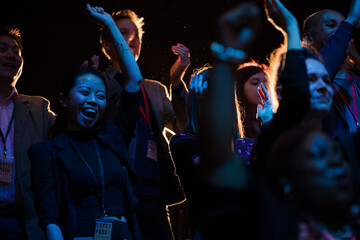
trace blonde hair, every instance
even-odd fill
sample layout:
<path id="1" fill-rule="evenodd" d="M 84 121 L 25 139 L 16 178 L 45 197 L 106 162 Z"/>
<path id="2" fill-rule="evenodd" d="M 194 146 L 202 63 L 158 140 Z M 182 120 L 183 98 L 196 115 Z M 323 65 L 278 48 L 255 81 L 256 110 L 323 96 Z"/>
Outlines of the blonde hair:
<path id="1" fill-rule="evenodd" d="M 273 112 L 275 113 L 277 110 L 279 106 L 279 101 L 276 89 L 277 89 L 279 83 L 278 82 L 279 76 L 283 69 L 285 64 L 285 57 L 287 50 L 287 45 L 284 43 L 277 48 L 272 51 L 267 58 L 267 59 L 269 63 L 269 81 L 268 83 L 270 91 L 269 94 L 270 94 L 273 105 Z"/>

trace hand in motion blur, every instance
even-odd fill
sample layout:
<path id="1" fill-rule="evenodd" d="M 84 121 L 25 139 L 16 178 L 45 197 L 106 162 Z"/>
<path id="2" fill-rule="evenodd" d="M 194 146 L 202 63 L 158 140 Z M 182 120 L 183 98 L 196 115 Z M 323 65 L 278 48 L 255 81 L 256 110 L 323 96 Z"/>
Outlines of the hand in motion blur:
<path id="1" fill-rule="evenodd" d="M 208 82 L 203 80 L 205 79 L 204 78 L 202 74 L 195 73 L 194 77 L 192 77 L 191 82 L 189 87 L 190 93 L 190 94 L 194 95 L 197 99 L 201 99 L 201 96 L 202 98 L 204 92 L 206 91 Z"/>
<path id="2" fill-rule="evenodd" d="M 301 49 L 301 40 L 300 33 L 297 20 L 287 8 L 278 0 L 264 0 L 265 11 L 268 21 L 278 30 L 283 34 L 285 41 L 284 41 L 287 45 L 287 50 L 294 49 Z"/>
<path id="3" fill-rule="evenodd" d="M 265 8 L 265 12 L 268 20 L 275 28 L 283 33 L 285 32 L 286 34 L 290 31 L 291 27 L 297 26 L 297 24 L 298 24 L 296 19 L 292 14 L 280 1 L 281 0 L 265 0 L 264 2 Z"/>
<path id="4" fill-rule="evenodd" d="M 257 119 L 263 124 L 267 123 L 268 122 L 272 119 L 273 115 L 273 105 L 268 92 L 262 82 L 258 89 L 258 93 L 261 99 L 262 103 L 263 104 L 259 104 L 257 110 Z"/>
<path id="5" fill-rule="evenodd" d="M 234 48 L 243 49 L 247 48 L 255 37 L 261 25 L 260 16 L 261 12 L 257 5 L 253 3 L 247 2 L 239 5 L 235 8 L 223 14 L 220 18 L 219 24 L 221 31 L 222 42 L 226 47 L 230 47 Z"/>
<path id="6" fill-rule="evenodd" d="M 347 17 L 346 20 L 348 22 L 354 25 L 355 28 L 358 29 L 360 28 L 360 0 L 353 0 Z"/>

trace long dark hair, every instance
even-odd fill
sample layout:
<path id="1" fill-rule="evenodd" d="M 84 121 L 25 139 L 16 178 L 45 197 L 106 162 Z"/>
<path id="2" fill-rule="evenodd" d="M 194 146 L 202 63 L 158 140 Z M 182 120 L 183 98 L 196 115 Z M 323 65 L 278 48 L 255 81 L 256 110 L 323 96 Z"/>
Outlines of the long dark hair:
<path id="1" fill-rule="evenodd" d="M 199 135 L 199 117 L 201 104 L 198 98 L 189 93 L 187 101 L 187 122 L 184 131 L 193 134 L 197 136 Z M 234 92 L 235 103 L 236 105 L 234 111 L 234 137 L 236 138 L 240 137 L 244 137 L 243 130 L 242 122 L 240 121 L 241 117 L 238 104 L 237 103 L 236 95 Z M 199 75 L 203 75 L 205 81 L 211 80 L 212 76 L 213 67 L 207 64 L 199 69 L 195 69 L 192 77 L 197 73 Z"/>
<path id="2" fill-rule="evenodd" d="M 83 68 L 78 68 L 73 70 L 67 75 L 62 83 L 61 88 L 60 94 L 64 98 L 68 98 L 68 94 L 75 84 L 76 83 L 76 79 L 81 76 L 87 74 L 91 74 L 101 79 L 105 86 L 106 91 L 105 94 L 107 94 L 107 87 L 106 80 L 103 74 L 96 70 L 91 67 L 87 67 Z M 60 99 L 60 108 L 59 108 L 56 120 L 55 127 L 55 136 L 64 131 L 66 131 L 67 127 L 68 118 L 67 113 L 67 106 L 62 105 Z"/>
<path id="3" fill-rule="evenodd" d="M 240 104 L 240 107 L 244 108 L 246 111 L 247 105 L 247 101 L 245 97 L 244 90 L 244 86 L 245 82 L 247 82 L 252 75 L 262 72 L 264 72 L 265 75 L 268 81 L 269 77 L 269 71 L 267 65 L 258 63 L 254 61 L 250 62 L 248 62 L 243 64 L 238 67 L 236 75 L 237 76 L 235 84 L 237 98 Z"/>

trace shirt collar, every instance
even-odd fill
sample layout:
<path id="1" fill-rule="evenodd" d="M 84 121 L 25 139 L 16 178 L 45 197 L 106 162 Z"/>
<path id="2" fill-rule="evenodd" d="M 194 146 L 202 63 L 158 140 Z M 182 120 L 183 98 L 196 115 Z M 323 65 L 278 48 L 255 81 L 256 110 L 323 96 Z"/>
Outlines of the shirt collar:
<path id="1" fill-rule="evenodd" d="M 0 99 L 0 105 L 4 105 L 8 103 L 13 101 L 14 99 L 18 94 L 17 90 L 14 86 L 11 92 L 8 97 L 7 97 L 4 99 Z"/>

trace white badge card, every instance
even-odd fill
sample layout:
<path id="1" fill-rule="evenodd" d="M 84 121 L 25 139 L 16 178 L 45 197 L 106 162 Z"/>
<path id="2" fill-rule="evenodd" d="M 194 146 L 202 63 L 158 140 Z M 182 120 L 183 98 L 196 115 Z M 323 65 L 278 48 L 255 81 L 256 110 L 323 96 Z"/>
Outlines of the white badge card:
<path id="1" fill-rule="evenodd" d="M 149 138 L 148 144 L 148 148 L 147 157 L 151 159 L 156 162 L 158 161 L 157 158 L 157 143 L 150 139 Z"/>
<path id="2" fill-rule="evenodd" d="M 95 235 L 95 240 L 111 240 L 112 226 L 113 225 L 112 221 L 107 221 L 103 219 L 98 219 L 96 220 Z"/>
<path id="3" fill-rule="evenodd" d="M 4 183 L 9 184 L 13 181 L 13 171 L 14 165 L 13 160 L 12 158 L 2 157 L 0 159 L 0 182 Z"/>

